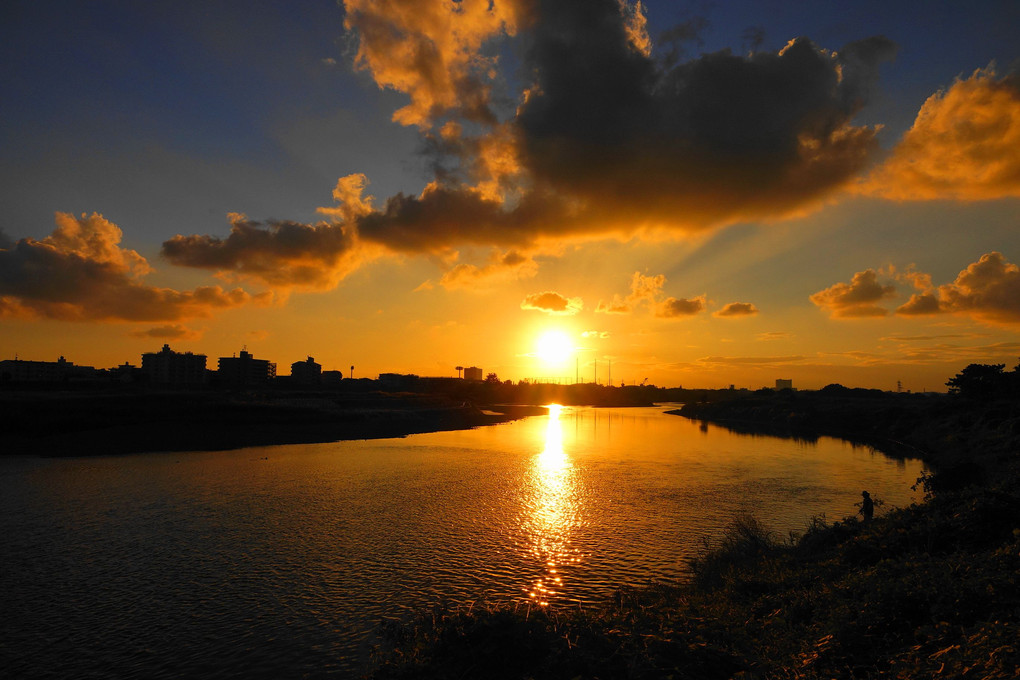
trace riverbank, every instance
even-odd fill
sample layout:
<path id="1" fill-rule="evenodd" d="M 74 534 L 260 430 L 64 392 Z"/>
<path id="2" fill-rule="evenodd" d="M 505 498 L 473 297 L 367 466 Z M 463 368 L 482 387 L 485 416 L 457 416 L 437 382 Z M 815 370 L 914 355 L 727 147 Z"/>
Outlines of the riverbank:
<path id="1" fill-rule="evenodd" d="M 0 449 L 4 454 L 58 456 L 111 455 L 166 451 L 221 450 L 257 446 L 398 437 L 427 432 L 462 429 L 505 422 L 547 411 L 542 407 L 507 405 L 488 406 L 484 409 L 440 395 L 373 393 L 356 394 L 280 393 L 152 392 L 148 393 L 4 392 L 0 397 Z"/>
<path id="2" fill-rule="evenodd" d="M 936 474 L 919 479 L 926 501 L 897 511 L 880 507 L 875 520 L 816 518 L 799 536 L 779 537 L 768 531 L 768 518 L 737 518 L 724 538 L 691 564 L 692 578 L 687 584 L 620 592 L 612 604 L 583 610 L 485 609 L 431 612 L 411 624 L 391 627 L 377 654 L 373 678 L 491 677 L 496 678 L 935 678 L 1014 678 L 1020 661 L 1017 639 L 1020 624 L 1020 480 L 1016 458 L 1020 443 L 1020 406 L 1014 402 L 971 402 L 947 397 L 900 399 L 904 395 L 779 393 L 681 409 L 685 414 L 748 432 L 763 431 L 805 438 L 853 431 L 855 441 L 896 445 L 933 465 Z"/>
<path id="3" fill-rule="evenodd" d="M 1015 464 L 1020 443 L 1020 401 L 1007 399 L 991 400 L 971 400 L 944 394 L 903 394 L 841 388 L 836 387 L 813 392 L 796 392 L 789 390 L 773 393 L 753 393 L 729 400 L 687 404 L 669 413 L 722 426 L 737 432 L 812 439 L 821 436 L 831 436 L 874 447 L 887 455 L 922 459 L 935 473 L 934 483 L 946 490 L 994 479 L 1002 470 Z"/>

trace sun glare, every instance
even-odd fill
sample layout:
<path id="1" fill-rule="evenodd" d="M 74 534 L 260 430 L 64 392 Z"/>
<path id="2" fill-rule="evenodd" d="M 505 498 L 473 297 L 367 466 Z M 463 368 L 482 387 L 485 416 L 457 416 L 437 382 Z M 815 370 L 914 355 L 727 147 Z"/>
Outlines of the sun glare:
<path id="1" fill-rule="evenodd" d="M 565 333 L 558 331 L 549 331 L 541 335 L 537 341 L 536 354 L 538 358 L 547 363 L 552 364 L 564 362 L 571 354 L 573 350 L 572 344 Z"/>

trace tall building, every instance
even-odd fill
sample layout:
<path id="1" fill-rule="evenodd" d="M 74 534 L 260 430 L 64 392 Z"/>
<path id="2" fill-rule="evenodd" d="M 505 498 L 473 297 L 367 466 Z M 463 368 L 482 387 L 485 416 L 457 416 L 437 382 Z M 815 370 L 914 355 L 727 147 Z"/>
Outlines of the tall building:
<path id="1" fill-rule="evenodd" d="M 792 379 L 776 379 L 775 384 L 775 390 L 789 389 L 793 389 L 793 383 Z"/>
<path id="2" fill-rule="evenodd" d="M 306 361 L 296 362 L 291 364 L 291 374 L 293 382 L 303 385 L 319 385 L 322 373 L 322 369 L 321 365 L 315 362 L 313 357 L 308 356 Z"/>
<path id="3" fill-rule="evenodd" d="M 247 350 L 242 350 L 237 357 L 222 357 L 218 359 L 217 378 L 221 385 L 233 387 L 244 387 L 264 384 L 276 376 L 276 364 L 263 359 L 255 359 Z"/>
<path id="4" fill-rule="evenodd" d="M 164 344 L 160 352 L 142 353 L 142 372 L 151 384 L 162 385 L 201 385 L 206 383 L 206 365 L 207 357 L 203 354 L 184 353 L 172 351 L 168 344 Z"/>
<path id="5" fill-rule="evenodd" d="M 465 367 L 463 370 L 463 375 L 465 380 L 478 381 L 483 381 L 482 369 L 478 367 L 472 366 L 470 367 Z"/>

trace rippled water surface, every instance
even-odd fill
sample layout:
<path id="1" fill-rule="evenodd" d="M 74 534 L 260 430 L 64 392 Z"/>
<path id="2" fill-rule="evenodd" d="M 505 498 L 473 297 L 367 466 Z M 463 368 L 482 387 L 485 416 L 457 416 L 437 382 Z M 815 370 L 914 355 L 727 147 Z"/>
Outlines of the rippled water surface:
<path id="1" fill-rule="evenodd" d="M 620 586 L 683 578 L 686 561 L 736 515 L 750 511 L 779 533 L 802 530 L 813 515 L 836 519 L 853 514 L 863 488 L 889 506 L 904 506 L 916 499 L 910 487 L 922 471 L 919 461 L 899 461 L 826 437 L 815 443 L 741 435 L 661 413 L 663 409 L 563 409 L 544 416 L 476 430 L 418 435 L 400 439 L 254 448 L 230 451 L 64 459 L 0 459 L 0 526 L 2 530 L 0 664 L 13 677 L 357 677 L 381 621 L 403 618 L 435 604 L 508 601 L 554 607 L 598 603 Z"/>

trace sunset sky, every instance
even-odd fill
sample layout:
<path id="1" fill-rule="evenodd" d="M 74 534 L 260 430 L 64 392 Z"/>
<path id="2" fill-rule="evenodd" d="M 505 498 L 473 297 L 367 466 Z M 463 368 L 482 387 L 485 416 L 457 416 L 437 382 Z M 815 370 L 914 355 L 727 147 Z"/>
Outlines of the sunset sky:
<path id="1" fill-rule="evenodd" d="M 220 357 L 247 350 L 279 364 L 280 375 L 310 354 L 326 368 L 371 378 L 383 372 L 456 377 L 456 366 L 476 365 L 505 379 L 588 379 L 612 365 L 612 381 L 690 387 L 759 387 L 789 377 L 797 387 L 848 386 L 943 390 L 945 381 L 968 363 L 1018 363 L 1020 338 L 1020 2 L 696 2 L 601 0 L 310 0 L 306 2 L 63 2 L 13 0 L 0 8 L 0 356 L 111 367 L 163 346 Z M 571 352 L 552 362 L 536 356 L 539 337 L 561 332 Z"/>

